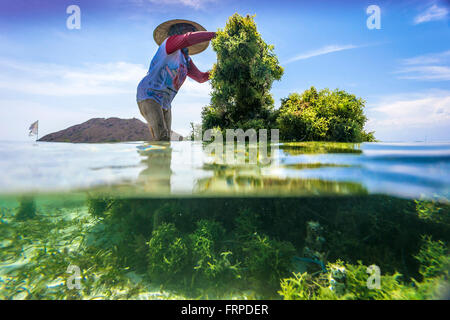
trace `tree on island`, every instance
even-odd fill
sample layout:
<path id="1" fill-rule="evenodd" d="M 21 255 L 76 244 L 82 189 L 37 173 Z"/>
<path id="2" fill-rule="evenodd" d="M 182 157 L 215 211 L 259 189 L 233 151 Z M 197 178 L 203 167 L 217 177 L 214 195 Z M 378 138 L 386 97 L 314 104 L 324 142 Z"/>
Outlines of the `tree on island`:
<path id="1" fill-rule="evenodd" d="M 313 86 L 309 90 L 305 90 L 302 94 L 294 93 L 287 98 L 283 99 L 280 109 L 278 110 L 277 125 L 280 131 L 280 138 L 285 141 L 323 141 L 354 142 L 375 141 L 373 132 L 365 133 L 364 126 L 367 120 L 364 111 L 365 101 L 357 97 L 342 90 L 334 90 L 324 89 L 318 92 Z"/>

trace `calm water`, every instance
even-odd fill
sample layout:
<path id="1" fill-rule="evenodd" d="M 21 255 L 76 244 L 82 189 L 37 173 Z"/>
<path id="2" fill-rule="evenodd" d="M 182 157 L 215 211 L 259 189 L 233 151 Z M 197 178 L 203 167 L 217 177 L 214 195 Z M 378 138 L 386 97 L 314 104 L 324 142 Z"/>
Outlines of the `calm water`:
<path id="1" fill-rule="evenodd" d="M 267 162 L 259 153 L 257 163 L 223 163 L 200 142 L 171 142 L 147 153 L 138 152 L 139 143 L 89 144 L 0 142 L 0 299 L 126 299 L 215 298 L 280 299 L 280 281 L 299 272 L 322 276 L 319 280 L 335 294 L 339 293 L 326 281 L 333 274 L 328 263 L 343 261 L 351 264 L 378 265 L 384 274 L 400 273 L 407 288 L 411 288 L 412 279 L 422 280 L 420 265 L 415 257 L 422 248 L 424 236 L 446 245 L 450 240 L 450 143 L 289 143 L 271 146 Z M 357 292 L 347 293 L 358 299 L 366 298 Z M 81 288 L 73 287 L 75 277 L 80 280 Z M 243 153 L 246 160 L 250 157 L 250 149 Z"/>
<path id="2" fill-rule="evenodd" d="M 448 198 L 450 189 L 450 143 L 371 143 L 355 144 L 333 143 L 292 143 L 279 145 L 272 155 L 270 165 L 216 165 L 200 142 L 173 142 L 164 149 L 142 155 L 137 152 L 138 143 L 97 144 L 33 143 L 0 142 L 0 194 L 31 192 L 55 192 L 103 187 L 123 193 L 146 196 L 164 195 L 168 196 L 213 194 L 218 196 L 234 194 L 275 195 L 308 195 L 327 194 L 378 193 L 411 198 L 424 197 Z"/>

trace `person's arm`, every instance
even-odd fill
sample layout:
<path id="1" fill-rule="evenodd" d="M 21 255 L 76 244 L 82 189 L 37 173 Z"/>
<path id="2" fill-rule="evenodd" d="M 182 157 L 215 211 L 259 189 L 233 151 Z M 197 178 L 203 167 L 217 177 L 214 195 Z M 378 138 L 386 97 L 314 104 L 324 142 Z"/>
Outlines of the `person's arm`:
<path id="1" fill-rule="evenodd" d="M 189 59 L 189 66 L 187 75 L 194 80 L 200 83 L 203 83 L 209 80 L 209 77 L 210 73 L 208 72 L 201 72 L 195 65 L 192 60 L 193 59 Z"/>
<path id="2" fill-rule="evenodd" d="M 184 48 L 203 42 L 211 40 L 215 36 L 215 32 L 198 31 L 196 32 L 190 32 L 180 35 L 174 35 L 169 37 L 166 42 L 166 53 L 171 54 L 176 51 L 180 49 Z"/>

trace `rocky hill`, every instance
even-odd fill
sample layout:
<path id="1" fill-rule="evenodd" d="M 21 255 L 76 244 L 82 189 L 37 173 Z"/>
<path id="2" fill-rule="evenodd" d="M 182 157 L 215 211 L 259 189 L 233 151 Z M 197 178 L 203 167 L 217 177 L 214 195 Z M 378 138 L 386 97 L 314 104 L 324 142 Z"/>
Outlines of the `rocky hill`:
<path id="1" fill-rule="evenodd" d="M 117 142 L 136 141 L 152 141 L 147 124 L 135 118 L 131 119 L 109 118 L 94 118 L 85 122 L 54 133 L 49 134 L 39 139 L 39 141 L 56 142 L 87 143 Z M 172 131 L 171 140 L 182 140 L 182 136 Z"/>

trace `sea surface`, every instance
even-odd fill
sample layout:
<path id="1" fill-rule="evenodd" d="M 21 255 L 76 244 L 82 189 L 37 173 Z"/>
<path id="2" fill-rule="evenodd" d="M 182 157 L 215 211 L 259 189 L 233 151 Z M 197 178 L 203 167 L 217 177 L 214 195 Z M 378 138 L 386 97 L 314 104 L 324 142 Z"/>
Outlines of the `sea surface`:
<path id="1" fill-rule="evenodd" d="M 332 274 L 328 263 L 341 262 L 379 266 L 383 275 L 400 273 L 405 284 L 423 280 L 416 257 L 425 239 L 432 239 L 446 246 L 450 240 L 450 143 L 341 143 L 303 142 L 274 144 L 265 152 L 257 146 L 246 145 L 242 150 L 233 150 L 231 158 L 221 157 L 219 150 L 201 142 L 185 141 L 155 144 L 152 148 L 141 142 L 127 143 L 84 144 L 0 141 L 0 299 L 223 299 L 279 299 L 287 296 L 279 291 L 281 281 L 296 273 L 326 274 L 321 281 Z M 352 298 L 367 298 L 354 292 Z M 330 284 L 333 294 L 339 294 Z"/>
<path id="2" fill-rule="evenodd" d="M 131 195 L 152 196 L 204 195 L 209 194 L 220 195 L 242 194 L 265 195 L 315 195 L 324 193 L 344 194 L 361 193 L 394 195 L 408 198 L 427 197 L 437 197 L 448 199 L 450 188 L 450 143 L 364 143 L 360 144 L 338 143 L 289 143 L 277 145 L 268 164 L 257 163 L 247 164 L 217 164 L 202 143 L 186 141 L 160 145 L 165 149 L 159 149 L 145 154 L 139 153 L 136 147 L 143 143 L 92 144 L 0 142 L 0 194 L 26 193 L 30 192 L 45 193 L 80 190 L 106 186 L 112 191 L 127 192 Z"/>

